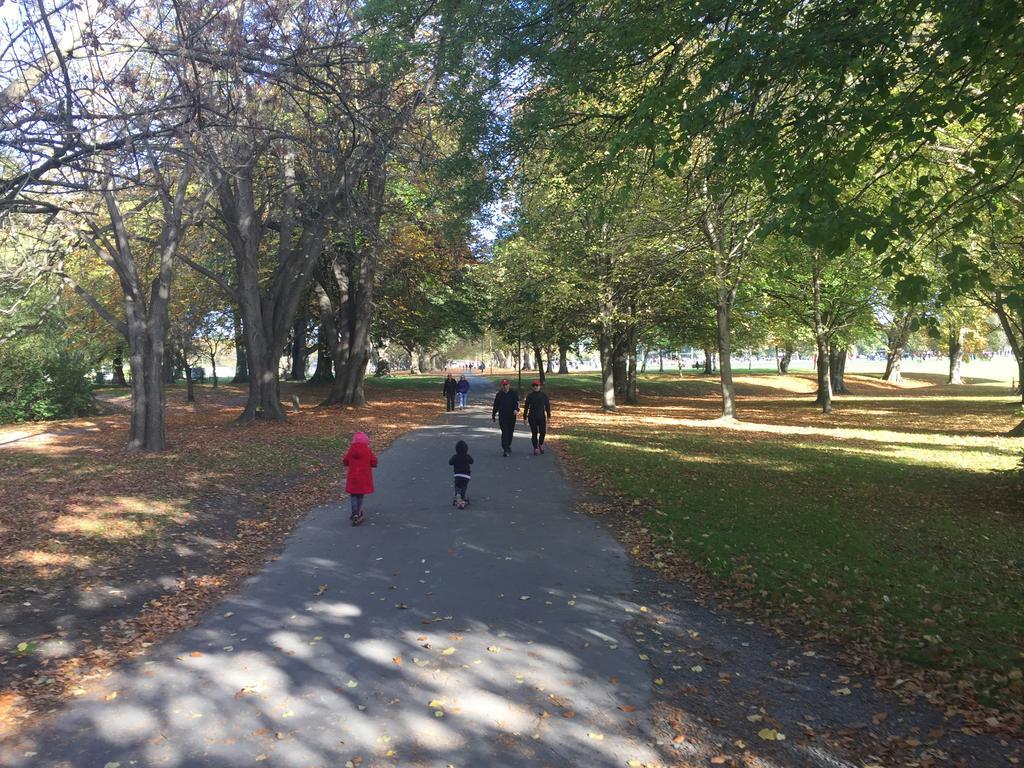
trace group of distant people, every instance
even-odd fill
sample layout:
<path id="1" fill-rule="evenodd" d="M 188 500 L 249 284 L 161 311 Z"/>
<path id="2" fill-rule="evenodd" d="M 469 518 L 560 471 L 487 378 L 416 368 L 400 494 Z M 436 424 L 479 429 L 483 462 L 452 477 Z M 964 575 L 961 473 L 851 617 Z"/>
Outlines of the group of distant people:
<path id="1" fill-rule="evenodd" d="M 363 431 L 353 434 L 351 443 L 342 460 L 344 466 L 348 468 L 345 489 L 350 498 L 350 521 L 354 527 L 364 522 L 364 497 L 374 492 L 373 471 L 378 465 L 378 458 L 370 447 L 369 437 Z M 522 409 L 522 418 L 530 427 L 534 457 L 545 453 L 544 446 L 548 422 L 551 418 L 551 405 L 549 397 L 543 390 L 541 381 L 536 380 L 531 383 L 531 392 L 526 396 Z M 497 421 L 500 427 L 502 456 L 510 456 L 513 437 L 520 410 L 519 393 L 510 388 L 509 379 L 502 379 L 492 407 L 492 421 Z M 474 461 L 464 440 L 458 440 L 448 464 L 452 469 L 454 490 L 453 506 L 461 509 L 468 505 L 468 488 Z M 448 374 L 442 387 L 448 412 L 455 410 L 457 398 L 459 409 L 466 410 L 470 383 L 463 374 L 457 381 L 452 374 Z"/>

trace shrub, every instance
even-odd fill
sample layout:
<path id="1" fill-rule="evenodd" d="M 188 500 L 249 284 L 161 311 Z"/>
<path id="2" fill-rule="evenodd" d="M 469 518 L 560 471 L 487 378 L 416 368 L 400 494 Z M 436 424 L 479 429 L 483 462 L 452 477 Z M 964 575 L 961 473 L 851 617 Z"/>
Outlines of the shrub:
<path id="1" fill-rule="evenodd" d="M 89 366 L 80 355 L 62 349 L 56 350 L 49 348 L 49 339 L 32 338 L 0 347 L 0 423 L 7 423 L 65 418 L 93 413 L 92 385 L 88 379 Z"/>

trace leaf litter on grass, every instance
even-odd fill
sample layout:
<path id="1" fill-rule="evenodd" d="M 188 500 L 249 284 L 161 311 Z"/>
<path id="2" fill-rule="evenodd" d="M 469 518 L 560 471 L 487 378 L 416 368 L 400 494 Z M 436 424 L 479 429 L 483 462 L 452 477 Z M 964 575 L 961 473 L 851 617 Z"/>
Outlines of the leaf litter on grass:
<path id="1" fill-rule="evenodd" d="M 261 566 L 309 508 L 341 496 L 340 456 L 351 432 L 368 431 L 378 452 L 403 432 L 426 421 L 416 389 L 382 388 L 365 408 L 304 408 L 282 422 L 235 426 L 244 389 L 224 385 L 217 390 L 201 388 L 196 406 L 175 402 L 176 391 L 170 390 L 167 419 L 168 450 L 156 455 L 126 454 L 127 413 L 31 426 L 29 437 L 0 447 L 0 463 L 9 491 L 0 502 L 0 562 L 5 580 L 0 600 L 16 610 L 35 592 L 46 596 L 31 619 L 45 628 L 48 614 L 75 609 L 70 603 L 61 607 L 60 596 L 106 584 L 136 584 L 153 568 L 177 574 L 176 587 L 139 605 L 128 604 L 112 614 L 117 617 L 93 632 L 86 646 L 68 630 L 43 630 L 42 640 L 62 639 L 71 651 L 33 665 L 0 665 L 0 735 L 11 732 L 33 712 L 50 710 L 82 687 L 79 682 L 129 656 L 137 655 L 163 637 L 191 625 L 204 610 Z M 217 544 L 182 573 L 175 544 L 197 535 Z M 325 392 L 307 388 L 308 398 L 317 402 Z M 40 638 L 17 638 L 27 646 Z"/>

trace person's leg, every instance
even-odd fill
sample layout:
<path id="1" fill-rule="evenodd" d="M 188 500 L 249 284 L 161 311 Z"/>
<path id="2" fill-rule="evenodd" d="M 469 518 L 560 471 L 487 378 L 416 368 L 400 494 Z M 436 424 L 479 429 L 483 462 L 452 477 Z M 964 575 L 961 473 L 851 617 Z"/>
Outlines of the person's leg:
<path id="1" fill-rule="evenodd" d="M 543 453 L 544 451 L 544 443 L 546 432 L 546 418 L 538 423 L 538 443 L 540 452 Z"/>
<path id="2" fill-rule="evenodd" d="M 539 446 L 538 441 L 538 422 L 530 418 L 529 423 L 531 431 L 531 439 L 532 445 L 536 453 Z"/>
<path id="3" fill-rule="evenodd" d="M 350 504 L 351 510 L 350 519 L 354 519 L 357 515 L 359 506 L 359 499 L 358 495 L 354 494 L 350 494 Z"/>

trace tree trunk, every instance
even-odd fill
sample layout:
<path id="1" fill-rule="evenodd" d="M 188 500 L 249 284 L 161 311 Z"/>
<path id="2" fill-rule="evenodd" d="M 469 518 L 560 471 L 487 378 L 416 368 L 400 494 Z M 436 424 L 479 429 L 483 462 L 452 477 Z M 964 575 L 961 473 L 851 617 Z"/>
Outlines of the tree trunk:
<path id="1" fill-rule="evenodd" d="M 233 317 L 235 341 L 235 354 L 236 360 L 235 373 L 231 383 L 247 383 L 249 376 L 244 334 L 242 321 L 240 315 L 236 310 L 232 312 Z"/>
<path id="2" fill-rule="evenodd" d="M 648 350 L 649 349 L 645 348 L 640 356 L 640 373 L 641 375 L 646 373 L 647 362 L 648 356 Z"/>
<path id="3" fill-rule="evenodd" d="M 211 351 L 210 357 L 211 369 L 213 385 L 214 389 L 218 387 L 219 383 L 216 364 L 216 354 Z"/>
<path id="4" fill-rule="evenodd" d="M 541 348 L 537 345 L 533 345 L 534 357 L 538 373 L 538 377 L 542 384 L 546 382 L 545 373 L 544 356 Z"/>
<path id="5" fill-rule="evenodd" d="M 614 367 L 615 347 L 612 335 L 607 328 L 602 328 L 599 334 L 599 350 L 602 379 L 602 410 L 615 412 L 617 408 L 615 394 Z"/>
<path id="6" fill-rule="evenodd" d="M 664 373 L 664 350 L 659 348 L 659 373 Z"/>
<path id="7" fill-rule="evenodd" d="M 553 360 L 554 361 L 553 347 L 549 346 L 545 348 L 545 374 L 554 374 Z"/>
<path id="8" fill-rule="evenodd" d="M 1017 392 L 1020 396 L 1022 406 L 1024 406 L 1024 316 L 1016 313 L 1011 314 L 1012 310 L 1007 307 L 1001 294 L 996 291 L 995 296 L 994 308 L 1017 363 L 1018 367 Z"/>
<path id="9" fill-rule="evenodd" d="M 432 370 L 431 361 L 431 356 L 427 350 L 422 349 L 417 352 L 417 360 L 419 371 L 425 373 Z"/>
<path id="10" fill-rule="evenodd" d="M 896 384 L 902 380 L 901 366 L 903 354 L 910 335 L 914 313 L 911 309 L 900 316 L 894 317 L 893 324 L 886 329 L 887 345 L 886 366 L 882 379 Z"/>
<path id="11" fill-rule="evenodd" d="M 830 383 L 833 394 L 850 394 L 845 385 L 844 375 L 845 373 L 845 367 L 848 351 L 845 346 L 841 348 L 834 345 L 830 345 L 829 350 L 829 367 Z"/>
<path id="12" fill-rule="evenodd" d="M 626 397 L 628 382 L 628 357 L 625 343 L 621 333 L 616 333 L 615 338 L 613 352 L 613 379 L 615 394 L 617 398 L 623 399 Z"/>
<path id="13" fill-rule="evenodd" d="M 949 329 L 948 340 L 949 375 L 947 384 L 959 385 L 963 384 L 961 375 L 963 352 L 963 348 L 966 332 L 966 328 L 962 326 L 957 326 Z"/>
<path id="14" fill-rule="evenodd" d="M 127 387 L 128 385 L 124 373 L 124 347 L 119 345 L 113 357 L 112 366 L 112 385 L 119 387 Z"/>
<path id="15" fill-rule="evenodd" d="M 780 375 L 787 375 L 792 360 L 792 356 L 795 351 L 795 345 L 791 342 L 787 341 L 784 346 L 783 353 L 778 362 L 778 370 Z"/>
<path id="16" fill-rule="evenodd" d="M 722 418 L 731 419 L 736 417 L 735 391 L 732 374 L 731 363 L 731 341 L 730 320 L 732 300 L 732 291 L 720 288 L 718 305 L 716 310 L 718 329 L 718 343 L 720 378 L 722 398 Z"/>
<path id="17" fill-rule="evenodd" d="M 710 376 L 714 373 L 714 367 L 713 352 L 710 347 L 704 347 L 703 350 L 705 357 L 702 374 Z"/>
<path id="18" fill-rule="evenodd" d="M 327 332 L 321 320 L 317 333 L 316 360 L 314 371 L 307 383 L 321 385 L 332 383 L 334 379 L 333 361 L 331 357 L 327 337 Z"/>
<path id="19" fill-rule="evenodd" d="M 291 357 L 291 364 L 288 379 L 294 381 L 306 381 L 308 321 L 304 310 L 298 313 L 293 324 L 292 340 L 290 349 Z"/>
<path id="20" fill-rule="evenodd" d="M 163 353 L 164 359 L 162 368 L 164 376 L 164 384 L 175 384 L 177 367 L 173 352 L 170 348 L 165 348 Z"/>
<path id="21" fill-rule="evenodd" d="M 366 401 L 364 386 L 366 369 L 371 350 L 370 329 L 372 314 L 373 290 L 378 258 L 375 229 L 372 242 L 358 252 L 338 253 L 333 256 L 332 274 L 341 299 L 331 318 L 330 337 L 334 342 L 331 347 L 336 373 L 336 381 L 323 405 L 364 405 Z M 416 364 L 414 350 L 410 350 L 410 367 Z M 379 230 L 379 214 L 375 224 Z"/>
<path id="22" fill-rule="evenodd" d="M 195 402 L 194 385 L 192 377 L 192 367 L 187 361 L 184 365 L 184 370 L 185 374 L 187 395 L 186 402 L 192 403 Z"/>
<path id="23" fill-rule="evenodd" d="M 567 356 L 569 345 L 560 341 L 558 348 L 558 355 L 559 359 L 558 370 L 558 374 L 562 375 L 569 373 L 567 362 Z"/>
<path id="24" fill-rule="evenodd" d="M 821 307 L 821 289 L 820 270 L 818 261 L 819 257 L 815 255 L 812 273 L 812 287 L 814 326 L 817 354 L 817 381 L 818 389 L 816 403 L 822 407 L 822 413 L 829 414 L 832 410 L 831 384 L 829 366 L 828 345 L 823 322 Z"/>
<path id="25" fill-rule="evenodd" d="M 627 331 L 628 357 L 628 366 L 626 379 L 627 383 L 626 388 L 626 403 L 634 405 L 639 403 L 637 375 L 637 339 L 638 333 L 635 327 Z"/>

